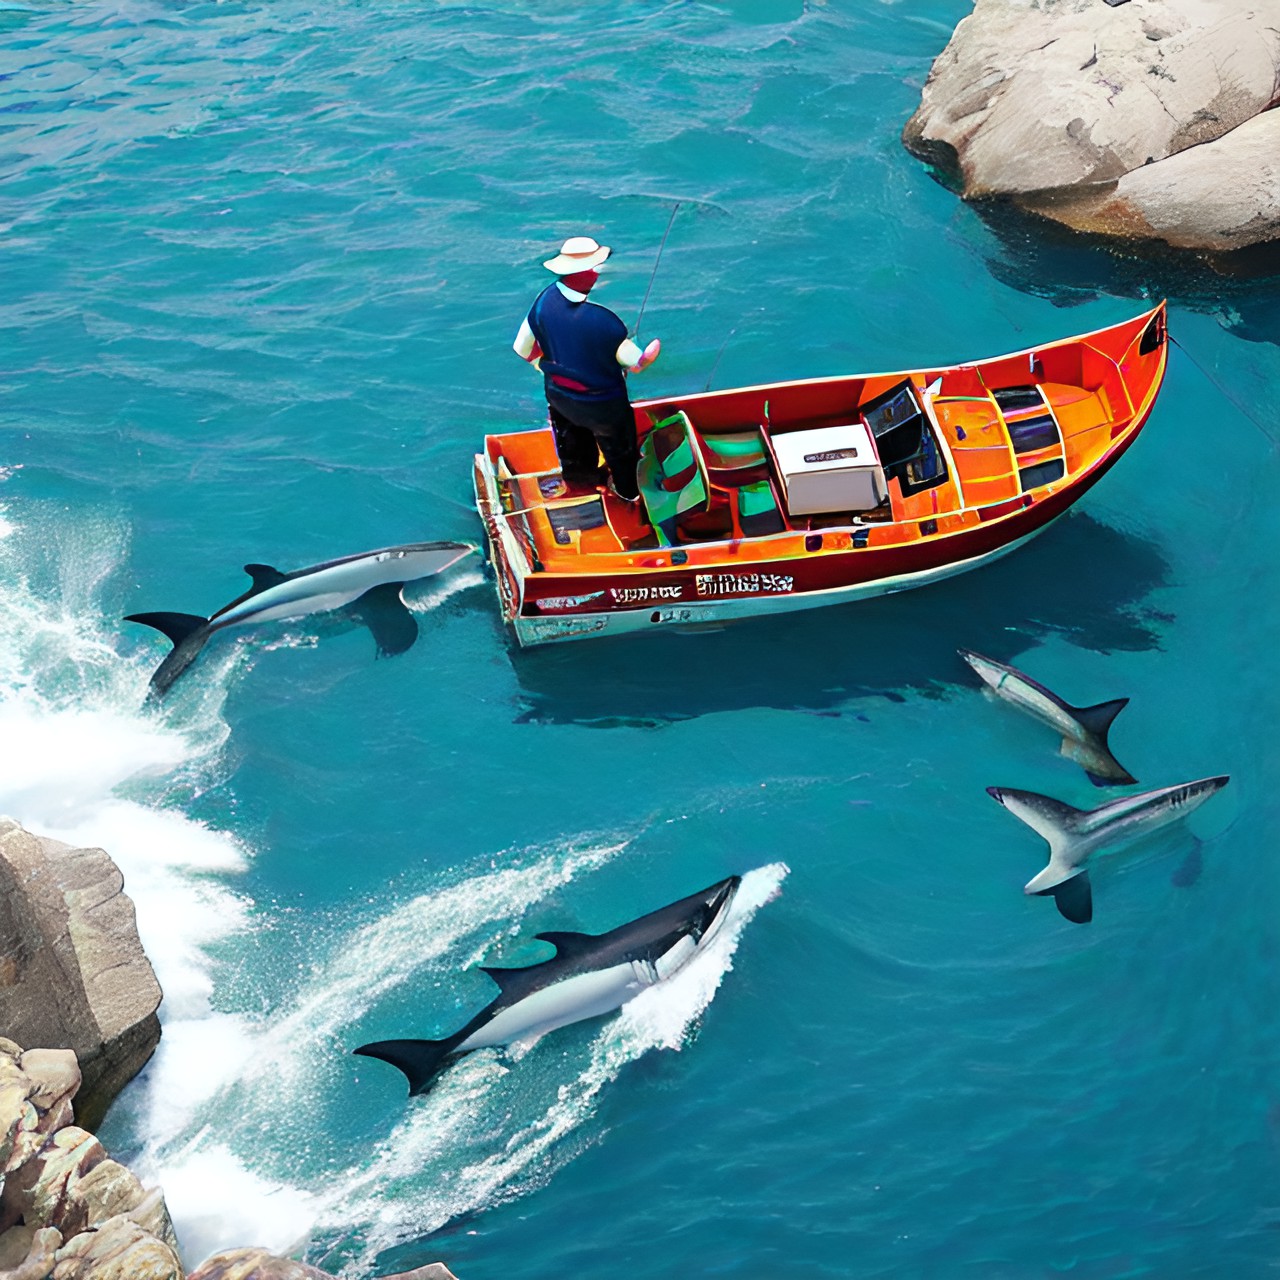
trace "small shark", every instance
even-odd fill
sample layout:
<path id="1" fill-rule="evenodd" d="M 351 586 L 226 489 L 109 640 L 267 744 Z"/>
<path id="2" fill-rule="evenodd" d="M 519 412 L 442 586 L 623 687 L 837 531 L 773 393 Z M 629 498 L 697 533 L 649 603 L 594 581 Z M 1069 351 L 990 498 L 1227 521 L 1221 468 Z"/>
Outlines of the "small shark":
<path id="1" fill-rule="evenodd" d="M 252 588 L 208 617 L 172 612 L 140 613 L 124 619 L 149 626 L 165 634 L 175 646 L 152 675 L 149 696 L 160 699 L 195 659 L 212 634 L 224 628 L 274 620 L 295 619 L 346 607 L 372 631 L 380 657 L 399 654 L 411 647 L 418 635 L 418 624 L 402 601 L 401 592 L 406 583 L 439 573 L 475 550 L 472 545 L 452 542 L 429 542 L 397 546 L 348 556 L 287 573 L 265 564 L 244 565 L 253 582 Z"/>
<path id="2" fill-rule="evenodd" d="M 616 1010 L 645 989 L 671 978 L 707 945 L 716 932 L 741 881 L 735 875 L 708 888 L 601 935 L 567 932 L 543 932 L 535 936 L 555 946 L 554 958 L 523 968 L 481 967 L 498 985 L 501 993 L 457 1032 L 444 1040 L 406 1039 L 374 1042 L 357 1047 L 353 1053 L 386 1061 L 406 1074 L 411 1096 L 422 1094 L 458 1057 L 482 1048 L 532 1042 L 548 1032 Z"/>
<path id="3" fill-rule="evenodd" d="M 1017 669 L 961 648 L 959 653 L 996 695 L 1063 734 L 1061 754 L 1081 765 L 1092 783 L 1099 787 L 1135 784 L 1137 780 L 1124 769 L 1110 752 L 1107 740 L 1108 731 L 1116 716 L 1130 701 L 1126 697 L 1086 707 L 1074 707 Z"/>
<path id="4" fill-rule="evenodd" d="M 986 788 L 992 797 L 1048 841 L 1050 853 L 1048 866 L 1024 886 L 1027 895 L 1053 896 L 1061 915 L 1075 923 L 1088 923 L 1092 918 L 1092 895 L 1086 864 L 1100 849 L 1133 840 L 1173 822 L 1192 811 L 1229 782 L 1225 774 L 1117 799 L 1092 810 L 1080 810 L 1038 793 L 997 787 Z"/>

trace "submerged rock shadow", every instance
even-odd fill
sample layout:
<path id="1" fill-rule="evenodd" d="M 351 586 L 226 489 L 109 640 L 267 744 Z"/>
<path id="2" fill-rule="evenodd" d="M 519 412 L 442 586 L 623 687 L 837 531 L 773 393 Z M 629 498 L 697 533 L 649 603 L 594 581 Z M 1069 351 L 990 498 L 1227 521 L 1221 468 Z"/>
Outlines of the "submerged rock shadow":
<path id="1" fill-rule="evenodd" d="M 1079 305 L 1100 296 L 1130 297 L 1146 304 L 1164 298 L 1195 311 L 1214 316 L 1232 334 L 1248 341 L 1280 344 L 1280 243 L 1263 244 L 1225 254 L 1173 248 L 1158 241 L 1127 241 L 1079 232 L 1022 210 L 1006 202 L 985 202 L 972 205 L 981 218 L 977 224 L 993 235 L 997 251 L 992 254 L 990 241 L 979 248 L 993 276 L 1015 290 L 1046 298 L 1058 306 Z"/>
<path id="2" fill-rule="evenodd" d="M 743 621 L 716 632 L 662 634 L 562 644 L 513 653 L 513 664 L 524 698 L 517 723 L 572 723 L 582 726 L 651 728 L 708 713 L 767 707 L 833 716 L 863 713 L 858 701 L 873 696 L 901 702 L 909 692 L 937 695 L 960 675 L 956 649 L 967 646 L 1006 663 L 1044 636 L 1057 635 L 1101 653 L 1158 648 L 1161 627 L 1173 619 L 1142 603 L 1165 579 L 1167 565 L 1153 542 L 1118 531 L 1086 514 L 1072 513 L 1032 543 L 991 566 L 922 589 L 860 603 Z"/>

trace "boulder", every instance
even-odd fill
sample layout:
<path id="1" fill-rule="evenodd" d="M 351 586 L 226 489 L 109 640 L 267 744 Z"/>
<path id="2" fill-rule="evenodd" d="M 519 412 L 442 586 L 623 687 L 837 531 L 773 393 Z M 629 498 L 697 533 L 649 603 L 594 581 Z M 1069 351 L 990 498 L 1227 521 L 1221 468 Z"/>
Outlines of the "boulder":
<path id="1" fill-rule="evenodd" d="M 1179 246 L 1226 251 L 1280 237 L 1280 119 L 1266 113 L 1280 102 L 1280 23 L 1269 8 L 1252 0 L 1134 0 L 1114 8 L 1100 0 L 976 0 L 974 12 L 963 20 L 929 74 L 919 107 L 903 130 L 903 143 L 972 200 L 999 197 L 1078 229 L 1120 236 L 1158 239 Z"/>
<path id="2" fill-rule="evenodd" d="M 56 1253 L 62 1242 L 61 1234 L 54 1228 L 16 1227 L 0 1235 L 0 1280 L 47 1280 L 53 1269 Z"/>
<path id="3" fill-rule="evenodd" d="M 330 1274 L 302 1263 L 278 1257 L 260 1249 L 237 1249 L 216 1254 L 189 1275 L 188 1280 L 335 1280 Z M 451 1271 L 442 1263 L 432 1263 L 409 1272 L 383 1277 L 382 1280 L 458 1280 Z"/>
<path id="4" fill-rule="evenodd" d="M 70 1098 L 81 1081 L 74 1055 L 63 1050 L 23 1050 L 4 1039 L 0 1050 L 0 1280 L 181 1280 L 182 1271 L 172 1226 L 159 1188 L 146 1192 L 134 1176 L 108 1156 L 97 1138 L 70 1121 Z"/>
<path id="5" fill-rule="evenodd" d="M 74 1107 L 81 1124 L 94 1127 L 115 1095 L 149 1058 L 161 1034 L 157 1012 L 162 993 L 138 940 L 133 902 L 123 893 L 123 877 L 106 853 L 97 849 L 73 849 L 57 841 L 36 837 L 9 819 L 0 819 L 0 1030 L 24 1043 L 68 1049 L 75 1052 L 84 1081 Z"/>
<path id="6" fill-rule="evenodd" d="M 118 1216 L 108 1219 L 101 1227 L 76 1234 L 56 1252 L 52 1280 L 183 1280 L 182 1266 L 173 1249 L 127 1217 Z"/>

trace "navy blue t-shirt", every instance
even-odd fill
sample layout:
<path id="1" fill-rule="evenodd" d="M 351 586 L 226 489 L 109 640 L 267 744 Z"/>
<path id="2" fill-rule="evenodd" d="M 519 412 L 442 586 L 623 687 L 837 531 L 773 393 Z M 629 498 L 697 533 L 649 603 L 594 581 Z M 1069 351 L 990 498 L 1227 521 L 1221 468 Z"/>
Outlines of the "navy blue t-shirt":
<path id="1" fill-rule="evenodd" d="M 571 302 L 554 283 L 539 295 L 529 312 L 528 323 L 542 352 L 541 366 L 548 391 L 573 400 L 602 401 L 627 396 L 625 376 L 616 358 L 617 348 L 628 334 L 621 319 L 606 308 L 588 300 Z"/>

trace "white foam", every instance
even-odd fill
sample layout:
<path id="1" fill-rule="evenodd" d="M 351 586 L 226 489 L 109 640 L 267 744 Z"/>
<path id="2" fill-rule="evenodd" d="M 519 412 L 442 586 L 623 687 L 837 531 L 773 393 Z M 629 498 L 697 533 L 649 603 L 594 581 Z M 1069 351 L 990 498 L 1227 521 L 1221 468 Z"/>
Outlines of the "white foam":
<path id="1" fill-rule="evenodd" d="M 289 1125 L 281 1118 L 317 1115 L 348 1080 L 350 1047 L 338 1035 L 391 990 L 433 966 L 447 963 L 449 970 L 477 961 L 492 943 L 495 921 L 512 931 L 532 904 L 619 853 L 626 843 L 585 843 L 503 854 L 526 863 L 489 870 L 401 903 L 380 917 L 330 940 L 331 953 L 308 973 L 290 1007 L 256 1024 L 245 1018 L 213 1017 L 169 1025 L 144 1083 L 147 1145 L 138 1165 L 148 1179 L 168 1188 L 175 1175 L 182 1181 L 213 1152 L 215 1169 L 237 1169 L 222 1181 L 206 1183 L 192 1206 L 170 1199 L 170 1212 L 189 1260 L 205 1257 L 205 1250 L 245 1243 L 238 1199 L 246 1185 L 268 1185 L 263 1170 L 271 1170 L 275 1211 L 265 1217 L 251 1243 L 288 1251 L 313 1230 L 330 1198 L 344 1199 L 349 1182 L 364 1180 L 360 1164 L 328 1174 L 323 1192 L 314 1187 L 315 1169 L 297 1160 Z"/>
<path id="2" fill-rule="evenodd" d="M 175 779 L 200 772 L 213 762 L 227 730 L 216 715 L 185 731 L 143 710 L 149 672 L 145 659 L 134 663 L 118 655 L 102 603 L 109 581 L 125 558 L 125 531 L 110 522 L 44 523 L 36 517 L 30 530 L 20 529 L 0 544 L 0 809 L 36 832 L 79 846 L 104 847 L 114 857 L 137 909 L 140 936 L 166 996 L 162 1017 L 197 1013 L 207 1008 L 211 969 L 202 945 L 242 926 L 245 913 L 235 896 L 206 874 L 239 870 L 246 854 L 234 840 L 163 806 Z M 35 575 L 45 579 L 43 592 L 31 586 Z"/>
<path id="3" fill-rule="evenodd" d="M 317 1213 L 313 1195 L 254 1173 L 226 1147 L 215 1142 L 167 1164 L 163 1172 L 163 1185 L 167 1206 L 178 1229 L 185 1259 L 204 1259 L 223 1249 L 248 1246 L 273 1247 L 271 1242 L 294 1233 L 289 1242 L 301 1235 Z"/>

